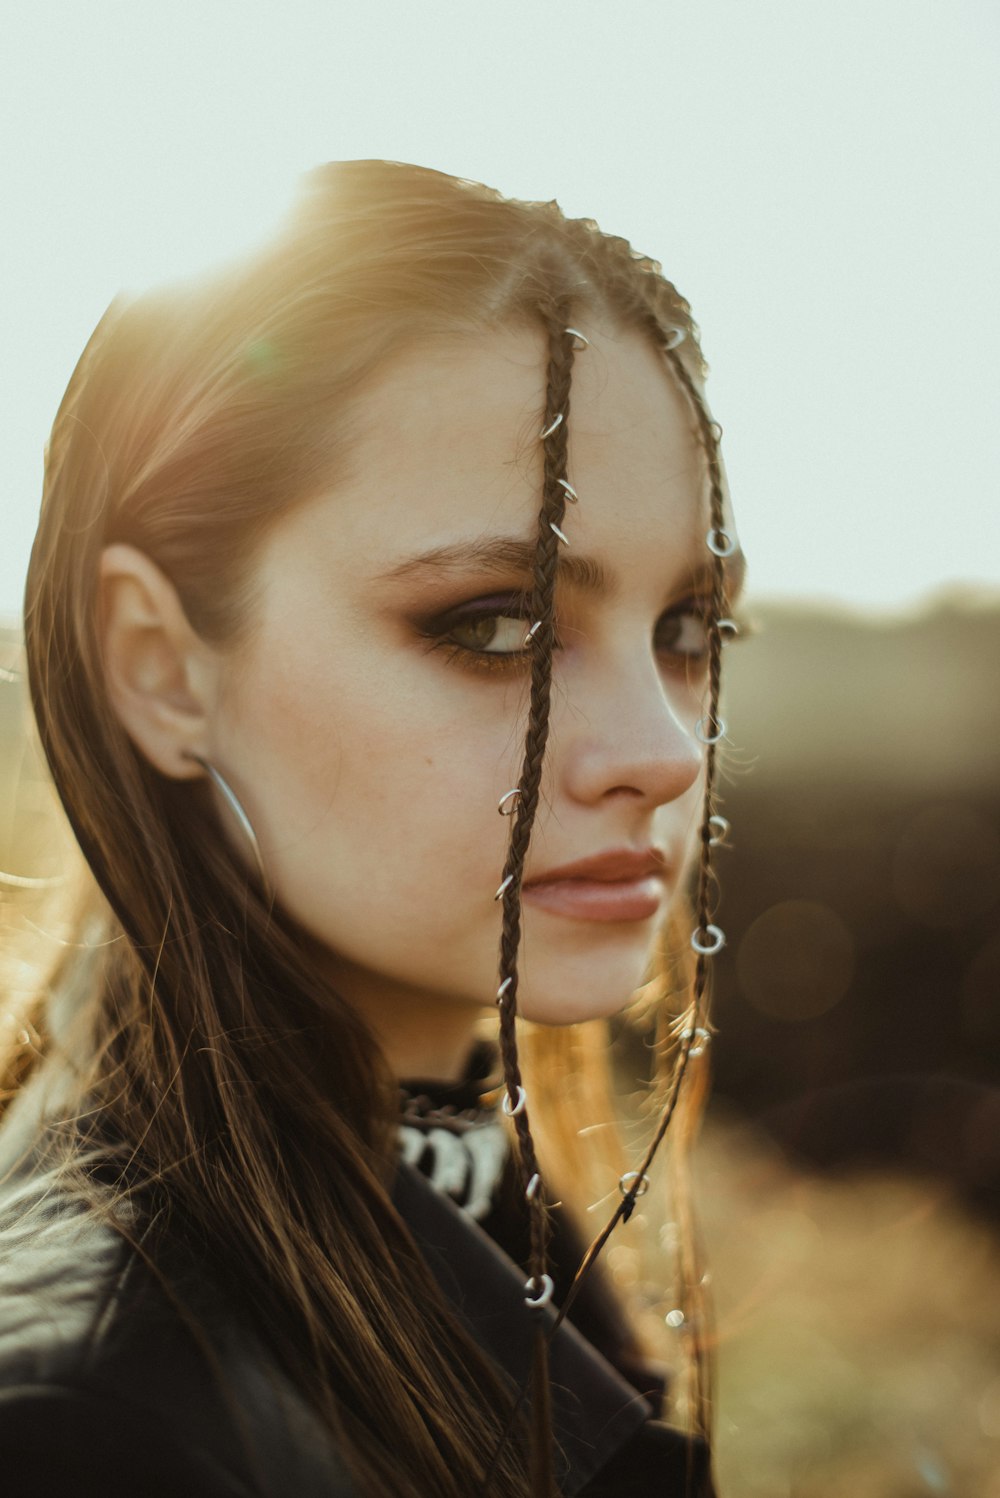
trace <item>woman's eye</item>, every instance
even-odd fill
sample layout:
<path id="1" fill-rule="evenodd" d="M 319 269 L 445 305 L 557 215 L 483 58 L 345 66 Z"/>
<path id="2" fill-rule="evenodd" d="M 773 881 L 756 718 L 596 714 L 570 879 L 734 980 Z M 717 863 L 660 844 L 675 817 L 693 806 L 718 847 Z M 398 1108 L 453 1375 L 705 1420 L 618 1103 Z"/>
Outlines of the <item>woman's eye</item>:
<path id="1" fill-rule="evenodd" d="M 450 642 L 468 650 L 486 654 L 499 654 L 508 655 L 521 652 L 524 646 L 525 622 L 523 618 L 497 614 L 469 618 L 455 623 L 448 632 Z"/>
<path id="2" fill-rule="evenodd" d="M 496 672 L 521 670 L 530 657 L 530 649 L 524 644 L 528 628 L 528 600 L 522 593 L 507 593 L 474 600 L 419 622 L 417 627 L 430 649 L 443 651 L 446 660 L 460 667 Z"/>
<path id="3" fill-rule="evenodd" d="M 655 641 L 656 651 L 695 661 L 707 658 L 709 651 L 709 637 L 708 616 L 705 610 L 689 605 L 664 616 L 657 627 Z"/>
<path id="4" fill-rule="evenodd" d="M 529 601 L 525 595 L 503 595 L 477 600 L 422 623 L 419 630 L 433 650 L 444 650 L 449 661 L 465 668 L 494 672 L 521 671 L 533 655 L 525 640 L 529 627 Z M 653 642 L 655 651 L 664 661 L 664 669 L 677 669 L 681 664 L 687 672 L 706 668 L 710 653 L 711 600 L 690 597 L 661 616 L 655 628 Z M 738 620 L 740 636 L 746 632 L 744 620 Z M 556 649 L 561 648 L 558 638 L 553 641 Z M 581 637 L 579 628 L 572 637 Z"/>

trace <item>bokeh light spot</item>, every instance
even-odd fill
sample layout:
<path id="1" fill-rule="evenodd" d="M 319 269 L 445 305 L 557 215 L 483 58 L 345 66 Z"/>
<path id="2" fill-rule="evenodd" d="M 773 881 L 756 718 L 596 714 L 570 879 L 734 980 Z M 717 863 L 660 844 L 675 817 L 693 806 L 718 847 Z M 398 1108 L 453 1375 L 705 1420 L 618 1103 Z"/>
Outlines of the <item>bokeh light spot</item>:
<path id="1" fill-rule="evenodd" d="M 771 906 L 749 926 L 741 941 L 735 964 L 743 994 L 756 1009 L 771 1017 L 787 1021 L 799 1021 L 814 1018 L 828 1011 L 845 995 L 854 974 L 855 946 L 853 935 L 842 918 L 827 905 L 809 900 L 788 900 Z"/>

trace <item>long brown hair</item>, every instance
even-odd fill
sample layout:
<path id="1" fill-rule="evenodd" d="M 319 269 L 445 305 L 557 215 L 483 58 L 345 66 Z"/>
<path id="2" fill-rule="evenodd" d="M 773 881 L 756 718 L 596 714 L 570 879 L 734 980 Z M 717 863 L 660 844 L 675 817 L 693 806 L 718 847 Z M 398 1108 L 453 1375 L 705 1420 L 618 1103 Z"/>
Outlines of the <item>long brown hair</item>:
<path id="1" fill-rule="evenodd" d="M 191 625 L 212 643 L 233 642 L 251 618 L 250 568 L 262 536 L 294 506 L 331 487 L 351 464 L 353 419 L 367 379 L 391 351 L 422 337 L 522 323 L 549 331 L 545 421 L 568 408 L 572 347 L 564 326 L 593 314 L 643 330 L 663 352 L 690 399 L 719 504 L 717 452 L 699 388 L 705 371 L 688 306 L 653 262 L 587 220 L 567 220 L 555 202 L 517 202 L 475 183 L 395 162 L 333 163 L 312 173 L 297 211 L 269 248 L 211 278 L 112 303 L 80 359 L 58 413 L 47 452 L 42 510 L 27 581 L 24 626 L 32 706 L 55 786 L 94 879 L 77 975 L 68 959 L 57 988 L 73 988 L 72 1041 L 36 1009 L 36 1055 L 67 1065 L 72 1097 L 51 1145 L 78 1190 L 145 1254 L 114 1202 L 128 1196 L 182 1222 L 186 1233 L 226 1266 L 286 1371 L 330 1428 L 366 1493 L 461 1498 L 480 1487 L 511 1403 L 485 1358 L 447 1311 L 386 1191 L 394 1163 L 395 1084 L 367 1026 L 314 969 L 303 933 L 249 881 L 214 816 L 207 785 L 161 777 L 133 747 L 109 702 L 98 642 L 95 595 L 101 549 L 118 540 L 142 549 L 174 583 Z M 536 594 L 544 620 L 535 660 L 528 742 L 539 775 L 544 746 L 555 522 L 564 502 L 566 424 L 547 449 Z M 517 894 L 538 778 L 522 781 L 504 907 L 501 971 L 516 975 Z M 491 1484 L 496 1495 L 527 1494 L 530 1482 L 518 1444 L 503 1442 Z M 505 1073 L 512 1096 L 520 1079 L 513 1010 L 500 1005 Z M 699 958 L 694 1007 L 681 1005 L 689 1025 L 705 1025 L 705 967 Z M 86 1161 L 110 1158 L 114 1190 L 99 1196 Z M 5 1079 L 8 1091 L 31 1069 L 22 1050 Z M 517 1118 L 522 1157 L 534 1158 L 530 1128 Z M 712 655 L 712 723 L 718 698 L 718 641 Z M 554 1138 L 562 1089 L 551 1090 Z M 679 959 L 671 942 L 661 968 Z"/>

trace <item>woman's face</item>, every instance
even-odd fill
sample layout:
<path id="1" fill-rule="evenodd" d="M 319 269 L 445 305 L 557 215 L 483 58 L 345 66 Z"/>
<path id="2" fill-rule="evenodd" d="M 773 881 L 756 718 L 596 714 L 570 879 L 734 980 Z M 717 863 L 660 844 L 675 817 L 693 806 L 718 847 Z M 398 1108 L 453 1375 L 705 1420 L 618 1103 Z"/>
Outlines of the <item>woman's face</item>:
<path id="1" fill-rule="evenodd" d="M 234 784 L 252 819 L 278 900 L 314 938 L 338 990 L 366 1011 L 401 1069 L 422 1070 L 421 1038 L 445 1050 L 495 998 L 501 909 L 496 900 L 511 822 L 497 813 L 498 799 L 519 780 L 529 677 L 524 606 L 540 502 L 546 346 L 542 332 L 512 329 L 411 347 L 382 370 L 366 399 L 354 480 L 295 510 L 274 528 L 258 557 L 256 623 L 247 643 L 223 657 L 206 753 Z M 518 1007 L 528 1018 L 561 1025 L 620 1010 L 645 976 L 655 933 L 692 857 L 703 789 L 704 749 L 692 730 L 707 706 L 708 504 L 704 457 L 695 440 L 692 414 L 663 360 L 640 335 L 585 325 L 591 346 L 576 355 L 571 391 L 568 474 L 580 501 L 567 506 L 557 596 L 551 722 L 539 811 L 526 864 Z M 657 875 L 610 862 L 594 879 L 545 880 L 552 872 L 594 856 L 632 852 L 663 861 Z"/>

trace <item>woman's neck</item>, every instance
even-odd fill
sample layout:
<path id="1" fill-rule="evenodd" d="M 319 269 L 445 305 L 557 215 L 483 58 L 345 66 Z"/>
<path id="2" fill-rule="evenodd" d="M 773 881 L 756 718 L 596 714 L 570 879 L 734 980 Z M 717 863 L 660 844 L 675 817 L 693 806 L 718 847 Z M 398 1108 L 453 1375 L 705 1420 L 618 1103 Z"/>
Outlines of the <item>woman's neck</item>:
<path id="1" fill-rule="evenodd" d="M 390 982 L 328 955 L 325 964 L 334 989 L 358 1010 L 373 1031 L 396 1078 L 435 1078 L 442 1081 L 460 1080 L 487 1007 L 463 998 L 433 993 Z"/>
<path id="2" fill-rule="evenodd" d="M 374 1031 L 396 1078 L 433 1078 L 443 1081 L 458 1081 L 464 1074 L 469 1054 L 477 1038 L 478 1010 L 454 1004 L 447 1009 L 417 1006 L 410 1012 L 390 1005 L 381 1011 L 377 1005 L 365 1006 L 365 1016 Z"/>

